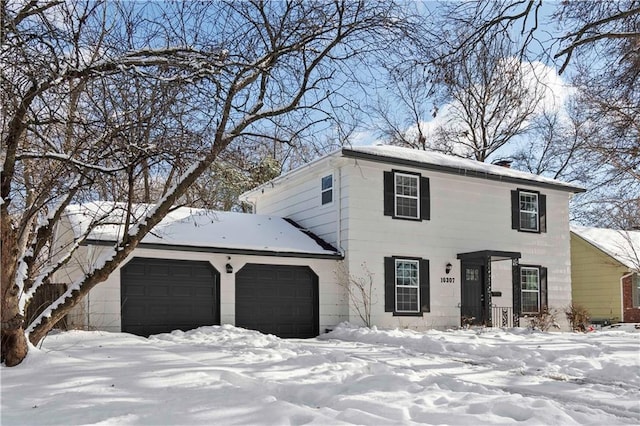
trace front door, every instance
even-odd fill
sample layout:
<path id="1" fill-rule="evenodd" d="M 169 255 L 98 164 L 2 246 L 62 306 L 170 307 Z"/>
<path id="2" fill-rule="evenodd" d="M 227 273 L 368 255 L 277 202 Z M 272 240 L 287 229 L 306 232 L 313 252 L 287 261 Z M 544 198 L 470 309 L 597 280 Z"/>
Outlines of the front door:
<path id="1" fill-rule="evenodd" d="M 480 263 L 466 262 L 462 262 L 462 266 L 461 271 L 462 275 L 461 280 L 461 309 L 462 325 L 481 325 L 486 323 L 485 296 L 484 265 Z"/>

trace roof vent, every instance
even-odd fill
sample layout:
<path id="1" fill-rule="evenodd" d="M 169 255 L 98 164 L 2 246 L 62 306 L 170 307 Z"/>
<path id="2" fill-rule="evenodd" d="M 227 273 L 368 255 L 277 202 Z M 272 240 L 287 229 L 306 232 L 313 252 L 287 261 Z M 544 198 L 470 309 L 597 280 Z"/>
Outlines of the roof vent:
<path id="1" fill-rule="evenodd" d="M 512 165 L 513 160 L 507 159 L 501 159 L 493 162 L 492 164 L 507 168 L 511 168 L 511 163 Z"/>

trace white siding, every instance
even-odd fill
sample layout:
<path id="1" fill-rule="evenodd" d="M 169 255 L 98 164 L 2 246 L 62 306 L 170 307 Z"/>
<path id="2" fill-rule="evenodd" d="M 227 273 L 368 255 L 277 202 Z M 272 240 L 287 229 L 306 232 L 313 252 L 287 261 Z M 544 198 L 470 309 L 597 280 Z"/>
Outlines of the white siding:
<path id="1" fill-rule="evenodd" d="M 374 323 L 379 326 L 420 328 L 454 326 L 459 324 L 460 280 L 460 265 L 456 254 L 484 250 L 513 251 L 522 253 L 521 263 L 548 267 L 548 294 L 550 307 L 562 310 L 571 301 L 570 275 L 568 203 L 569 196 L 567 192 L 551 190 L 422 170 L 359 161 L 351 166 L 345 166 L 343 170 L 348 186 L 342 190 L 349 195 L 348 224 L 348 239 L 344 244 L 350 265 L 358 265 L 365 261 L 379 280 L 378 290 L 373 298 L 379 302 L 374 308 Z M 383 287 L 384 275 L 383 260 L 385 256 L 409 256 L 430 259 L 431 311 L 422 317 L 393 317 L 391 313 L 385 313 Z M 393 169 L 420 173 L 430 178 L 431 220 L 420 222 L 394 219 L 383 215 L 383 171 Z M 518 232 L 511 228 L 511 208 L 510 191 L 517 188 L 529 188 L 547 195 L 547 232 L 542 234 Z M 502 297 L 494 299 L 493 303 L 499 306 L 511 306 L 512 286 L 511 261 L 492 262 L 492 291 L 502 291 Z M 448 261 L 454 265 L 452 272 L 446 276 L 444 269 Z M 441 282 L 441 277 L 455 277 L 455 284 Z M 565 319 L 562 312 L 557 319 Z"/>
<path id="2" fill-rule="evenodd" d="M 322 161 L 309 167 L 302 173 L 298 173 L 284 179 L 275 181 L 273 185 L 269 184 L 265 185 L 258 197 L 258 201 L 254 203 L 255 213 L 279 216 L 293 219 L 301 225 L 331 244 L 336 244 L 336 211 L 339 204 L 336 198 L 338 194 L 336 190 L 337 182 L 336 170 L 331 166 L 329 161 Z M 321 178 L 330 174 L 333 174 L 333 202 L 323 205 L 321 203 Z"/>
<path id="3" fill-rule="evenodd" d="M 376 284 L 372 297 L 374 305 L 372 323 L 378 326 L 422 328 L 459 326 L 460 322 L 461 278 L 457 254 L 485 250 L 522 252 L 520 263 L 548 267 L 548 298 L 550 307 L 560 311 L 557 316 L 561 323 L 565 322 L 563 310 L 571 301 L 568 208 L 569 192 L 526 185 L 495 181 L 360 160 L 327 158 L 314 163 L 314 167 L 278 181 L 272 188 L 267 186 L 263 193 L 255 193 L 259 213 L 289 216 L 331 242 L 336 241 L 332 229 L 337 229 L 335 213 L 323 215 L 319 208 L 319 189 L 315 195 L 312 188 L 319 187 L 320 177 L 332 171 L 330 164 L 340 168 L 341 248 L 345 250 L 347 264 L 352 275 L 363 274 L 361 266 L 364 262 L 373 274 Z M 408 256 L 430 259 L 431 311 L 422 317 L 394 316 L 384 311 L 384 270 L 383 259 L 388 256 Z M 393 169 L 419 173 L 430 179 L 431 220 L 420 222 L 394 219 L 384 215 L 383 172 Z M 526 233 L 511 229 L 511 191 L 519 188 L 537 191 L 547 196 L 547 233 Z M 494 306 L 512 307 L 512 267 L 510 259 L 492 263 L 492 291 L 502 291 L 502 296 L 492 299 Z M 351 308 L 350 322 L 361 323 Z M 448 262 L 454 266 L 449 275 L 445 274 L 445 266 Z M 455 283 L 441 282 L 441 277 L 454 277 Z M 301 203 L 298 191 L 306 195 Z"/>
<path id="4" fill-rule="evenodd" d="M 318 275 L 319 297 L 319 323 L 321 332 L 349 319 L 345 302 L 346 298 L 343 288 L 338 285 L 335 272 L 338 261 L 327 259 L 310 259 L 267 256 L 237 255 L 173 251 L 139 248 L 105 281 L 97 285 L 69 317 L 74 327 L 119 332 L 121 328 L 120 270 L 134 257 L 207 261 L 220 273 L 220 314 L 222 324 L 235 324 L 235 274 L 247 263 L 257 263 L 281 265 L 297 265 L 308 266 Z M 65 282 L 70 282 L 79 276 L 79 269 L 69 270 Z M 234 273 L 229 274 L 224 270 L 227 262 L 233 266 Z M 92 247 L 83 249 L 84 254 L 93 251 L 94 255 L 86 258 L 91 259 L 95 258 L 95 252 Z"/>

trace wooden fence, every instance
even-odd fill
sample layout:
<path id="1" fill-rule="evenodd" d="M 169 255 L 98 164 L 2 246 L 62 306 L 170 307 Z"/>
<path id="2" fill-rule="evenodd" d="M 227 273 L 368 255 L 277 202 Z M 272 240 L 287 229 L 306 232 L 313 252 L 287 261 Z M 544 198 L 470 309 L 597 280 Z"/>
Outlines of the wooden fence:
<path id="1" fill-rule="evenodd" d="M 62 283 L 48 283 L 40 286 L 36 291 L 33 297 L 27 307 L 25 315 L 25 325 L 30 324 L 32 320 L 42 313 L 49 305 L 63 294 L 66 290 L 66 284 Z M 55 328 L 63 329 L 67 329 L 67 324 L 66 317 L 65 317 L 56 324 Z"/>

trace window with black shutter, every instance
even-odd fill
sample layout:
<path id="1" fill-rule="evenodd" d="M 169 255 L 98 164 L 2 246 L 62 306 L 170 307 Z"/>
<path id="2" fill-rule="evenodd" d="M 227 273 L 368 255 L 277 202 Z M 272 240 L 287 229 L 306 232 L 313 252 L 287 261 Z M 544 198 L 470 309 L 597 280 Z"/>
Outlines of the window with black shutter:
<path id="1" fill-rule="evenodd" d="M 536 191 L 521 189 L 511 190 L 511 200 L 512 228 L 521 232 L 542 233 L 546 232 L 546 195 L 540 193 Z"/>
<path id="2" fill-rule="evenodd" d="M 386 257 L 384 265 L 385 267 L 385 312 L 391 312 L 398 317 L 404 315 L 409 316 L 422 315 L 422 313 L 430 311 L 429 266 L 429 261 L 426 259 L 406 257 Z"/>
<path id="3" fill-rule="evenodd" d="M 548 306 L 547 285 L 547 268 L 537 265 L 519 265 L 519 287 L 517 291 L 519 298 L 520 315 L 536 315 L 542 312 Z"/>
<path id="4" fill-rule="evenodd" d="M 429 178 L 422 176 L 418 173 L 394 170 L 390 172 L 384 172 L 384 215 L 390 216 L 395 219 L 416 220 L 430 220 L 430 185 Z"/>

